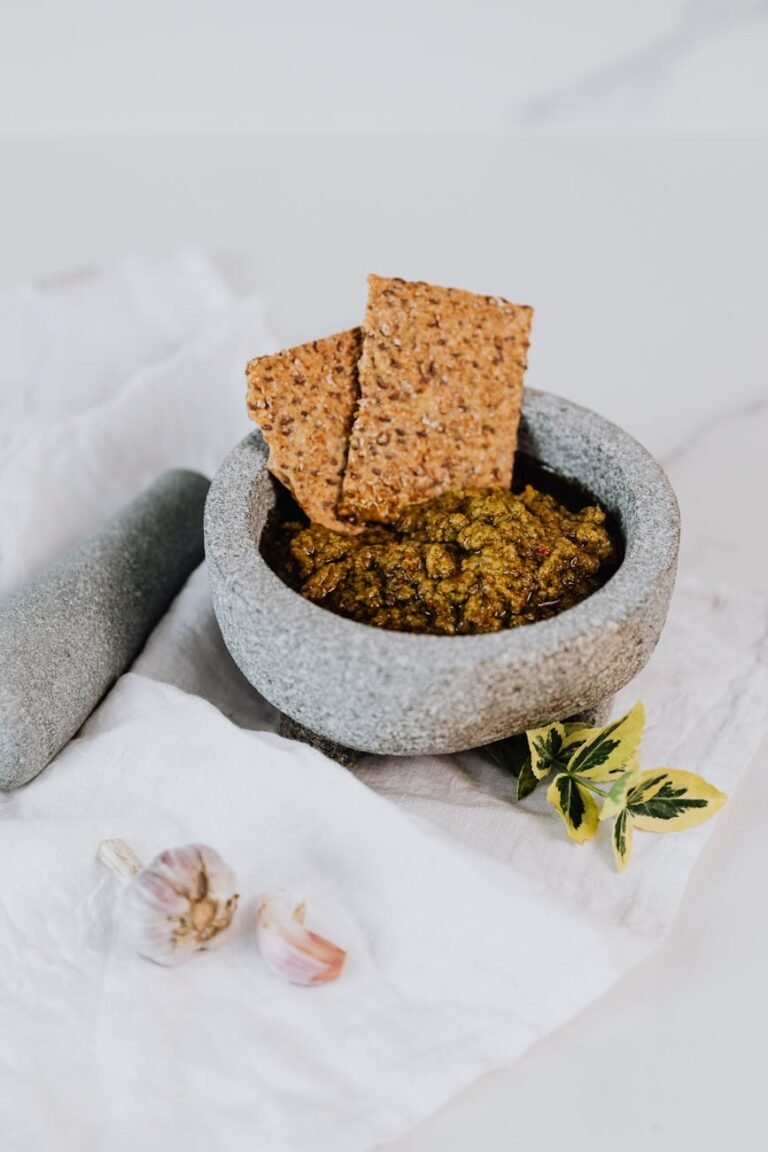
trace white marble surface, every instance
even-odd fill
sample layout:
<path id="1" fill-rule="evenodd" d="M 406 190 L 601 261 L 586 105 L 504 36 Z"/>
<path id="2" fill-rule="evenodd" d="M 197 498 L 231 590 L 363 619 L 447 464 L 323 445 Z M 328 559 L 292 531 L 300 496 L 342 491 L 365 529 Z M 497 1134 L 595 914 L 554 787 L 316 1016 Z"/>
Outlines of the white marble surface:
<path id="1" fill-rule="evenodd" d="M 288 344 L 345 327 L 359 318 L 369 269 L 522 298 L 537 308 L 529 382 L 587 403 L 627 427 L 663 460 L 679 495 L 683 516 L 682 568 L 716 584 L 768 594 L 765 506 L 768 486 L 768 358 L 765 335 L 768 288 L 768 6 L 764 0 L 548 0 L 544 4 L 393 0 L 385 7 L 336 0 L 259 4 L 140 0 L 120 10 L 85 0 L 29 0 L 0 9 L 0 290 L 27 278 L 55 277 L 132 252 L 149 255 L 192 243 L 214 251 L 237 283 L 263 291 L 277 335 Z M 666 1150 L 763 1147 L 762 1041 L 768 1019 L 764 990 L 768 937 L 763 913 L 768 883 L 762 819 L 768 811 L 768 747 L 725 810 L 687 892 L 680 917 L 664 946 L 589 1011 L 508 1070 L 485 1079 L 397 1145 L 397 1152 L 531 1151 Z"/>
<path id="2" fill-rule="evenodd" d="M 54 133 L 80 137 L 91 134 L 242 133 L 363 132 L 367 133 L 484 132 L 528 126 L 581 132 L 751 134 L 768 130 L 768 9 L 764 0 L 428 0 L 388 0 L 386 5 L 347 0 L 193 0 L 135 0 L 129 5 L 105 5 L 97 0 L 9 0 L 0 7 L 0 134 Z"/>

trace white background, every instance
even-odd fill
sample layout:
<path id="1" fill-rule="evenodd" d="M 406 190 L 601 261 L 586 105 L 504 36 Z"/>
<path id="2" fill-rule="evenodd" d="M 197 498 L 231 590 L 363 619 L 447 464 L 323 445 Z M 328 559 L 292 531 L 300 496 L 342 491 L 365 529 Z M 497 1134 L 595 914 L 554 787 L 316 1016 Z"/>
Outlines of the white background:
<path id="1" fill-rule="evenodd" d="M 741 588 L 767 591 L 764 498 L 768 489 L 765 324 L 768 257 L 768 4 L 752 0 L 649 3 L 552 0 L 535 3 L 325 3 L 0 1 L 0 288 L 134 254 L 151 255 L 194 244 L 211 250 L 238 285 L 262 291 L 280 342 L 307 340 L 358 321 L 367 271 L 429 279 L 523 300 L 537 307 L 529 381 L 592 405 L 634 432 L 665 461 L 682 503 L 685 571 Z M 768 944 L 764 915 L 768 878 L 760 820 L 768 810 L 765 751 L 726 810 L 690 886 L 678 924 L 662 949 L 589 1012 L 506 1072 L 488 1078 L 398 1145 L 400 1152 L 463 1149 L 584 1149 L 760 1148 L 763 1108 L 760 1045 L 768 1019 L 764 989 Z"/>
<path id="2" fill-rule="evenodd" d="M 546 0 L 526 3 L 515 0 L 390 0 L 386 3 L 345 0 L 134 0 L 131 4 L 98 0 L 4 0 L 0 8 L 0 130 L 4 134 L 119 135 L 358 132 L 366 134 L 514 130 L 522 125 L 602 130 L 747 134 L 766 130 L 766 7 L 763 0 Z"/>

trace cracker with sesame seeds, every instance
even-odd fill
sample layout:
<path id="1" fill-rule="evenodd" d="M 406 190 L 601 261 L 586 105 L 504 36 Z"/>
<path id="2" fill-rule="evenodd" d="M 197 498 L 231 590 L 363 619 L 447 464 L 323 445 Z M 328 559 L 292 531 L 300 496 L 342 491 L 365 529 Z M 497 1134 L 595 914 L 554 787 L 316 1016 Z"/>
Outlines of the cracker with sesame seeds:
<path id="1" fill-rule="evenodd" d="M 501 299 L 423 283 L 370 276 L 359 373 L 360 398 L 352 429 L 338 513 L 361 520 L 391 522 L 407 506 L 461 487 L 510 487 L 533 310 Z"/>
<path id="2" fill-rule="evenodd" d="M 269 447 L 268 469 L 290 492 L 311 521 L 340 532 L 357 532 L 357 528 L 337 515 L 336 507 L 339 499 L 351 428 L 358 395 L 357 366 L 361 351 L 362 333 L 357 328 L 301 346 L 252 360 L 246 368 L 248 414 L 260 427 Z"/>

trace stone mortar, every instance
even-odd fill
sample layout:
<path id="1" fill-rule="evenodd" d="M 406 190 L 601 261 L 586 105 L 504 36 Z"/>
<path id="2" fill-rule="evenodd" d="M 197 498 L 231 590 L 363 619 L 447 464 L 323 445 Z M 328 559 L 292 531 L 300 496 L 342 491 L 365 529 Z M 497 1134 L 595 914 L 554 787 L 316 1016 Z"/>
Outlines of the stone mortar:
<path id="1" fill-rule="evenodd" d="M 597 414 L 551 394 L 528 389 L 525 397 L 519 447 L 565 477 L 579 482 L 615 517 L 624 539 L 625 559 L 609 581 L 585 601 L 548 620 L 501 632 L 474 636 L 428 636 L 383 630 L 340 617 L 301 597 L 272 572 L 259 552 L 259 539 L 276 500 L 275 482 L 266 469 L 267 448 L 259 430 L 246 437 L 224 461 L 211 486 L 206 506 L 205 541 L 213 604 L 227 646 L 244 675 L 277 708 L 302 727 L 335 744 L 362 751 L 387 754 L 447 753 L 474 747 L 595 708 L 624 686 L 645 665 L 661 634 L 675 578 L 679 538 L 679 512 L 672 488 L 658 464 L 633 438 Z"/>

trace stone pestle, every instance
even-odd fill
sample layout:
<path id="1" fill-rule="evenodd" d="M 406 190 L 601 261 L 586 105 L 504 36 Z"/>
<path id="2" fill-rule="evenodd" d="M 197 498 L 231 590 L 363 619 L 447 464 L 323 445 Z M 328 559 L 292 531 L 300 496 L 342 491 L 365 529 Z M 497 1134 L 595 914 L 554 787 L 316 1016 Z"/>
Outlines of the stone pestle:
<path id="1" fill-rule="evenodd" d="M 126 670 L 190 573 L 203 560 L 203 511 L 209 483 L 202 475 L 185 469 L 167 472 L 90 536 L 67 552 L 0 605 L 0 789 L 7 790 L 25 784 L 45 768 L 64 745 L 74 735 L 121 673 Z"/>

